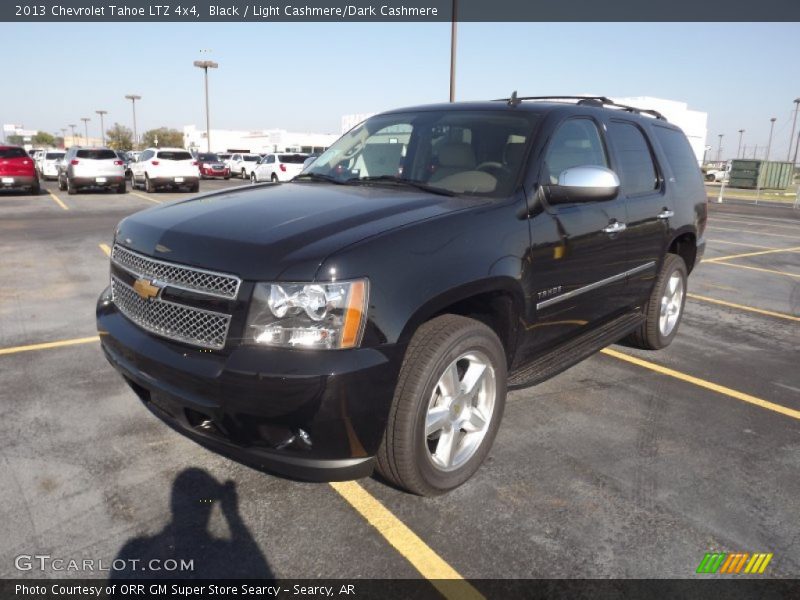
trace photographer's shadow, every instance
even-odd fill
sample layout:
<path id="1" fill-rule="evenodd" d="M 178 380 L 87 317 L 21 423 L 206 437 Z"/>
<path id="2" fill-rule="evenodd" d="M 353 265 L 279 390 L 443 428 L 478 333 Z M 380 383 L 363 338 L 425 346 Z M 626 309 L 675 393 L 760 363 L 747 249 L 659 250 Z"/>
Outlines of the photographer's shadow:
<path id="1" fill-rule="evenodd" d="M 117 555 L 110 579 L 149 578 L 275 578 L 267 561 L 240 516 L 235 485 L 231 480 L 222 485 L 203 469 L 190 468 L 181 472 L 173 482 L 171 501 L 172 521 L 154 536 L 133 538 L 126 543 Z M 230 539 L 213 537 L 208 530 L 212 509 L 218 501 L 230 533 Z M 193 569 L 180 569 L 181 562 L 193 561 Z M 117 570 L 120 561 L 124 561 L 125 568 Z"/>

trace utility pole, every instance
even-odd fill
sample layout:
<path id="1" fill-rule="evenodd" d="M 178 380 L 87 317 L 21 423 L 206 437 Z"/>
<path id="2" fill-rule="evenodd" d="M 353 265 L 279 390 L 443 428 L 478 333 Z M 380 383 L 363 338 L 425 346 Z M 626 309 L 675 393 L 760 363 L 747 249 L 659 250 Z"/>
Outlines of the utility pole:
<path id="1" fill-rule="evenodd" d="M 84 117 L 80 119 L 84 122 L 85 132 L 86 146 L 91 145 L 89 144 L 88 131 L 88 122 L 92 119 L 85 117 Z"/>
<path id="2" fill-rule="evenodd" d="M 797 164 L 798 151 L 798 147 L 800 147 L 800 132 L 798 132 L 797 141 L 795 145 L 795 150 L 793 158 L 793 165 Z"/>
<path id="3" fill-rule="evenodd" d="M 204 69 L 205 91 L 206 123 L 207 152 L 211 153 L 210 113 L 209 104 L 208 79 L 208 68 L 218 68 L 218 63 L 208 60 L 202 61 L 194 61 L 193 66 Z"/>
<path id="4" fill-rule="evenodd" d="M 769 138 L 766 153 L 765 161 L 769 161 L 771 146 L 772 139 L 775 121 L 778 120 L 774 117 L 770 119 L 771 125 Z"/>
<path id="5" fill-rule="evenodd" d="M 65 149 L 66 147 L 65 139 L 66 137 L 67 128 L 61 128 L 60 130 L 62 134 L 62 145 Z"/>
<path id="6" fill-rule="evenodd" d="M 132 104 L 133 116 L 133 134 L 134 138 L 133 141 L 134 151 L 138 146 L 138 140 L 136 120 L 135 102 L 141 99 L 141 96 L 133 94 L 125 95 L 125 98 L 131 100 Z"/>
<path id="7" fill-rule="evenodd" d="M 68 124 L 71 129 L 71 145 L 75 145 L 75 130 L 76 124 Z"/>
<path id="8" fill-rule="evenodd" d="M 104 120 L 104 116 L 108 112 L 104 110 L 96 110 L 95 112 L 100 116 L 102 145 L 105 146 L 105 141 Z"/>
<path id="9" fill-rule="evenodd" d="M 743 133 L 746 131 L 743 129 L 739 129 L 741 130 L 738 130 L 739 135 L 739 139 L 738 143 L 739 147 L 737 150 L 736 159 L 740 158 L 740 154 L 742 145 L 742 141 Z"/>
<path id="10" fill-rule="evenodd" d="M 787 155 L 787 162 L 790 158 L 792 149 L 792 145 L 794 141 L 794 136 L 797 119 L 798 113 L 798 109 L 800 109 L 800 97 L 794 100 L 795 108 L 792 127 L 790 138 L 789 149 Z M 796 155 L 796 149 L 795 151 L 795 157 Z"/>
<path id="11" fill-rule="evenodd" d="M 450 80 L 449 102 L 451 103 L 455 102 L 455 82 L 456 60 L 457 38 L 457 0 L 452 0 L 451 40 Z"/>
<path id="12" fill-rule="evenodd" d="M 717 154 L 717 162 L 720 162 L 721 160 L 722 144 L 722 140 L 724 136 L 724 134 L 718 134 L 719 142 Z"/>

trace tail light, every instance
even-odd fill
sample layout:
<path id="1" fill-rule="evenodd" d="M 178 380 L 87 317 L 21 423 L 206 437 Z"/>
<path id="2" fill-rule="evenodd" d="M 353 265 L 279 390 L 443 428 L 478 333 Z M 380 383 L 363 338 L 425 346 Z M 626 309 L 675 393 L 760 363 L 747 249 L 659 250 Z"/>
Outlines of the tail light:
<path id="1" fill-rule="evenodd" d="M 285 164 L 281 163 L 279 166 L 281 171 L 284 172 L 286 172 L 286 168 Z"/>
<path id="2" fill-rule="evenodd" d="M 76 159 L 72 159 L 70 162 L 71 165 L 78 165 L 79 163 L 80 162 Z"/>
<path id="3" fill-rule="evenodd" d="M 194 166 L 198 166 L 198 161 L 193 161 L 192 164 Z"/>
<path id="4" fill-rule="evenodd" d="M 123 161 L 119 160 L 115 160 L 114 163 L 114 165 L 119 166 L 123 165 Z"/>
<path id="5" fill-rule="evenodd" d="M 157 166 L 159 165 L 159 161 L 157 160 L 152 160 L 151 163 L 153 166 Z"/>

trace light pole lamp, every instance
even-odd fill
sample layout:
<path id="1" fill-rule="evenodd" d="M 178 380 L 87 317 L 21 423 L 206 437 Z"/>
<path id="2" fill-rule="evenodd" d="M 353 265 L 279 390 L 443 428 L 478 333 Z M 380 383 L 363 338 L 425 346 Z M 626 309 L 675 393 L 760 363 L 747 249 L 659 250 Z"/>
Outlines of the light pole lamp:
<path id="1" fill-rule="evenodd" d="M 772 140 L 775 121 L 778 120 L 774 117 L 770 119 L 771 124 L 769 137 L 767 146 L 766 153 L 765 161 L 769 161 Z"/>
<path id="2" fill-rule="evenodd" d="M 724 136 L 724 134 L 718 134 L 719 141 L 718 145 L 717 158 L 717 162 L 720 162 L 721 160 L 722 144 L 722 140 Z"/>
<path id="3" fill-rule="evenodd" d="M 800 109 L 800 98 L 797 98 L 793 101 L 795 105 L 795 108 L 792 127 L 790 137 L 789 149 L 787 155 L 787 162 L 790 158 L 792 153 L 792 147 L 794 140 L 794 136 L 797 119 L 798 113 L 798 109 Z M 795 157 L 797 153 L 795 149 Z"/>
<path id="4" fill-rule="evenodd" d="M 125 95 L 125 98 L 131 100 L 132 104 L 133 118 L 133 137 L 134 135 L 133 144 L 135 150 L 137 148 L 138 140 L 136 120 L 135 102 L 141 99 L 141 96 L 133 94 Z"/>
<path id="5" fill-rule="evenodd" d="M 89 144 L 88 131 L 88 123 L 91 119 L 87 117 L 82 117 L 84 118 L 79 119 L 84 122 L 85 132 L 86 146 L 91 145 Z"/>
<path id="6" fill-rule="evenodd" d="M 208 60 L 204 60 L 202 61 L 194 61 L 193 65 L 204 70 L 205 94 L 206 122 L 207 152 L 211 153 L 210 115 L 209 104 L 208 79 L 208 68 L 218 68 L 218 63 Z"/>
<path id="7" fill-rule="evenodd" d="M 740 154 L 742 149 L 742 141 L 743 133 L 746 131 L 743 129 L 739 129 L 741 130 L 738 130 L 739 135 L 738 146 L 736 157 L 737 159 L 740 158 Z"/>
<path id="8" fill-rule="evenodd" d="M 106 110 L 97 110 L 95 111 L 100 117 L 101 137 L 102 141 L 102 145 L 105 146 L 105 142 L 104 119 L 104 115 L 108 113 L 107 112 Z"/>

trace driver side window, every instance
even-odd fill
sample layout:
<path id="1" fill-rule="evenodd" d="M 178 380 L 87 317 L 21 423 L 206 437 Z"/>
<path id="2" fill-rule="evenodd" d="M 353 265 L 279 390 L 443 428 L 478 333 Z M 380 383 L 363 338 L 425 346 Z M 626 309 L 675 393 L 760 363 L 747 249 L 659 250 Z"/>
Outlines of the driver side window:
<path id="1" fill-rule="evenodd" d="M 584 166 L 592 166 L 609 167 L 607 156 L 597 126 L 592 120 L 585 118 L 575 118 L 567 121 L 560 125 L 550 141 L 545 158 L 542 182 L 554 185 L 558 183 L 559 175 L 565 170 L 573 167 Z"/>

